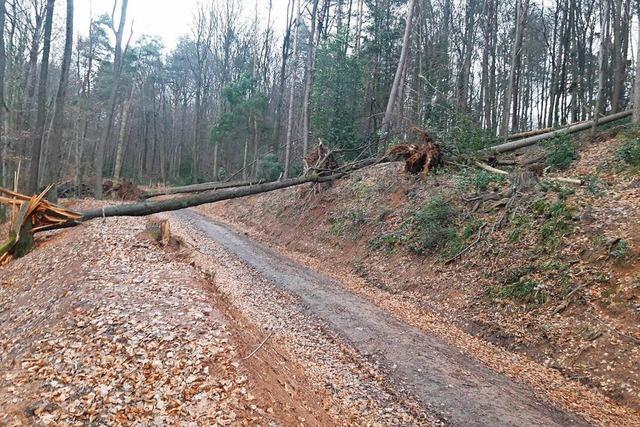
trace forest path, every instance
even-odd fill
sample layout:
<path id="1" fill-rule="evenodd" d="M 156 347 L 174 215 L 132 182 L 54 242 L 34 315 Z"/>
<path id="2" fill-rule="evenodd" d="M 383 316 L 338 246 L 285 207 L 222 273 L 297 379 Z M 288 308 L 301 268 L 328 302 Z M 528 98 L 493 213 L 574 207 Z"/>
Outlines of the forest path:
<path id="1" fill-rule="evenodd" d="M 435 337 L 400 322 L 371 302 L 352 293 L 334 280 L 283 256 L 225 225 L 190 210 L 184 210 L 170 215 L 199 236 L 197 250 L 205 254 L 216 254 L 215 246 L 219 245 L 266 280 L 295 298 L 295 303 L 300 303 L 306 313 L 320 320 L 327 329 L 341 338 L 360 353 L 369 357 L 381 366 L 396 390 L 406 390 L 426 407 L 454 425 L 474 426 L 501 425 L 525 426 L 586 425 L 585 421 L 576 415 L 563 412 L 538 398 L 531 389 L 491 370 Z"/>

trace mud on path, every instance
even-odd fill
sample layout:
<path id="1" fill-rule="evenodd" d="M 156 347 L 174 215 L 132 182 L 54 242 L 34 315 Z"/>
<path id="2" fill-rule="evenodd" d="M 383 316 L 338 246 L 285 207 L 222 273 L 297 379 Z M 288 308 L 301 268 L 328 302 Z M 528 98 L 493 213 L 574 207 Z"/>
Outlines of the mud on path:
<path id="1" fill-rule="evenodd" d="M 455 425 L 517 425 L 538 426 L 561 425 L 586 425 L 585 420 L 574 414 L 563 412 L 543 401 L 525 386 L 491 370 L 435 337 L 398 321 L 372 303 L 350 292 L 332 279 L 313 271 L 294 261 L 284 257 L 227 226 L 188 209 L 171 215 L 182 230 L 181 235 L 190 235 L 202 256 L 201 261 L 206 263 L 206 258 L 213 256 L 220 267 L 216 274 L 216 285 L 242 300 L 242 292 L 257 292 L 258 287 L 270 289 L 276 299 L 290 299 L 289 305 L 299 306 L 297 315 L 305 316 L 308 324 L 319 323 L 319 333 L 355 348 L 360 356 L 372 361 L 380 376 L 389 378 L 388 391 L 374 400 L 395 402 L 407 412 L 407 417 L 413 418 L 417 407 L 428 408 L 428 412 Z M 271 310 L 274 301 L 267 302 L 263 294 L 249 297 L 263 300 L 249 309 L 259 316 L 269 314 L 271 322 L 287 327 L 290 319 L 278 318 L 278 313 L 286 316 L 287 310 Z M 238 276 L 226 279 L 237 282 L 243 274 L 263 283 L 254 283 L 253 291 L 241 290 L 239 295 L 232 284 L 225 289 L 225 279 L 217 276 L 231 270 L 240 272 Z M 313 340 L 327 339 L 318 334 Z"/>

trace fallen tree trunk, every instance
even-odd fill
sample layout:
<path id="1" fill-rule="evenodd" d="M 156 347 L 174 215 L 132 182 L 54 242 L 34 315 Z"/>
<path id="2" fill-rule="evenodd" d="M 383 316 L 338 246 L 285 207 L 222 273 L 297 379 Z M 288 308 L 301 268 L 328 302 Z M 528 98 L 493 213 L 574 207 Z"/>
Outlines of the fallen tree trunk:
<path id="1" fill-rule="evenodd" d="M 556 128 L 549 128 L 539 129 L 526 131 L 522 132 L 514 133 L 507 136 L 507 140 L 509 141 L 522 139 L 528 137 L 535 136 L 537 135 L 551 132 L 555 130 L 559 130 L 560 128 L 554 129 Z"/>
<path id="2" fill-rule="evenodd" d="M 235 187 L 220 191 L 208 192 L 204 192 L 191 196 L 180 197 L 157 201 L 147 201 L 139 203 L 109 206 L 82 212 L 81 222 L 98 217 L 125 216 L 144 216 L 166 211 L 178 210 L 214 202 L 242 197 L 276 190 L 311 182 L 324 182 L 334 180 L 344 175 L 344 173 L 322 177 L 303 177 L 249 186 Z"/>
<path id="3" fill-rule="evenodd" d="M 341 172 L 326 176 L 313 175 L 279 181 L 247 186 L 230 188 L 220 191 L 203 192 L 195 195 L 156 201 L 146 201 L 138 203 L 108 206 L 101 208 L 93 209 L 79 213 L 80 218 L 63 224 L 54 224 L 48 227 L 41 227 L 33 231 L 43 231 L 76 226 L 87 220 L 103 217 L 122 216 L 144 216 L 162 212 L 183 209 L 209 203 L 263 193 L 308 183 L 318 183 L 332 181 L 347 175 L 351 171 L 381 162 L 383 159 L 367 159 L 360 162 L 344 166 Z"/>
<path id="4" fill-rule="evenodd" d="M 571 134 L 590 129 L 592 127 L 593 121 L 586 121 L 564 128 L 514 141 L 513 141 L 491 147 L 488 150 L 498 153 L 503 153 L 517 150 L 517 149 L 533 145 L 541 141 L 553 138 L 565 134 Z M 632 111 L 630 110 L 603 117 L 598 120 L 598 124 L 601 125 L 631 116 Z"/>
<path id="5" fill-rule="evenodd" d="M 163 190 L 151 190 L 143 193 L 140 197 L 141 199 L 145 199 L 165 195 L 185 193 L 194 193 L 206 191 L 255 185 L 263 182 L 261 181 L 242 181 L 240 182 L 210 182 L 177 187 L 170 187 Z"/>

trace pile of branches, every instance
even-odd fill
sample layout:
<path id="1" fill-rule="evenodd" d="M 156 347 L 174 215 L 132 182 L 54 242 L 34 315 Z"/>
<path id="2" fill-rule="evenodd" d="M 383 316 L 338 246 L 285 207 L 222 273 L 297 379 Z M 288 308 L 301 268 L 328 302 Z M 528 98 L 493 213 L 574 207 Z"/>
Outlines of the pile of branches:
<path id="1" fill-rule="evenodd" d="M 319 139 L 318 145 L 305 156 L 303 160 L 304 164 L 305 174 L 312 172 L 316 172 L 319 176 L 331 174 L 331 173 L 339 168 L 339 164 L 333 151 L 329 150 Z"/>
<path id="2" fill-rule="evenodd" d="M 54 186 L 50 185 L 38 195 L 28 196 L 2 188 L 0 188 L 0 204 L 7 205 L 11 208 L 11 216 L 9 236 L 0 246 L 0 265 L 5 262 L 10 254 L 21 256 L 30 250 L 33 245 L 33 233 L 39 231 L 58 227 L 80 219 L 83 215 L 50 203 L 43 198 Z"/>
<path id="3" fill-rule="evenodd" d="M 58 185 L 56 189 L 58 198 L 70 198 L 74 197 L 78 198 L 93 197 L 94 193 L 92 186 L 86 183 L 76 183 L 72 181 L 65 181 Z"/>
<path id="4" fill-rule="evenodd" d="M 103 181 L 103 193 L 105 196 L 120 200 L 127 200 L 131 201 L 138 200 L 142 196 L 143 192 L 130 180 L 126 178 L 123 178 L 117 181 L 107 180 Z"/>
<path id="5" fill-rule="evenodd" d="M 417 133 L 422 143 L 414 144 L 399 144 L 394 146 L 389 150 L 388 155 L 392 157 L 399 157 L 405 159 L 405 171 L 412 174 L 419 174 L 424 180 L 428 176 L 429 172 L 443 165 L 443 157 L 441 148 L 431 136 L 424 130 L 414 127 L 413 131 Z"/>

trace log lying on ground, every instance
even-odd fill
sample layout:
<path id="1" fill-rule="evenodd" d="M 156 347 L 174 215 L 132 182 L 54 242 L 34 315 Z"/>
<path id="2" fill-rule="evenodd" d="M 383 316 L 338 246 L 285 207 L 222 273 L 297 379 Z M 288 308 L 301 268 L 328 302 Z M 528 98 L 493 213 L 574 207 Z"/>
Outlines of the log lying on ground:
<path id="1" fill-rule="evenodd" d="M 242 181 L 240 182 L 210 182 L 177 187 L 170 187 L 163 190 L 151 190 L 143 193 L 140 197 L 141 199 L 145 199 L 165 195 L 185 193 L 194 193 L 206 191 L 255 185 L 262 183 L 262 181 Z"/>
<path id="2" fill-rule="evenodd" d="M 510 152 L 525 147 L 533 145 L 541 141 L 553 138 L 565 134 L 571 134 L 590 129 L 593 125 L 593 121 L 586 121 L 568 127 L 555 130 L 550 132 L 532 136 L 527 138 L 521 139 L 490 147 L 489 150 L 498 153 Z M 632 112 L 633 111 L 629 110 L 600 118 L 598 122 L 599 125 L 605 124 L 631 116 Z"/>
<path id="3" fill-rule="evenodd" d="M 311 182 L 324 182 L 334 180 L 344 175 L 344 173 L 337 174 L 323 177 L 303 177 L 255 185 L 230 188 L 225 190 L 208 192 L 204 192 L 191 196 L 178 197 L 159 201 L 147 201 L 139 203 L 109 206 L 102 208 L 81 212 L 82 216 L 82 221 L 100 217 L 123 216 L 144 216 L 166 211 L 178 210 L 214 202 L 242 197 L 276 190 Z"/>
<path id="4" fill-rule="evenodd" d="M 509 141 L 522 139 L 528 137 L 535 136 L 537 135 L 551 132 L 555 130 L 559 130 L 561 128 L 553 128 L 549 128 L 539 129 L 521 132 L 511 134 L 507 136 L 507 140 Z M 565 126 L 561 127 L 564 128 Z"/>
<path id="5" fill-rule="evenodd" d="M 542 177 L 546 180 L 552 182 L 560 182 L 578 185 L 583 185 L 584 183 L 582 180 L 573 178 L 559 177 Z M 484 163 L 480 162 L 475 162 L 476 166 L 488 172 L 501 175 L 506 176 L 510 175 L 510 173 L 504 170 L 498 169 Z"/>
<path id="6" fill-rule="evenodd" d="M 43 231 L 75 226 L 85 221 L 96 218 L 118 216 L 144 216 L 167 211 L 179 210 L 204 204 L 262 193 L 295 186 L 307 183 L 318 183 L 332 181 L 345 176 L 351 171 L 375 164 L 380 163 L 383 159 L 368 159 L 348 165 L 344 165 L 339 172 L 326 176 L 314 175 L 248 186 L 229 188 L 224 190 L 205 192 L 190 196 L 177 197 L 158 201 L 146 201 L 138 203 L 108 206 L 81 212 L 78 220 L 69 221 L 64 224 L 56 224 L 49 227 L 40 228 L 36 231 Z"/>

